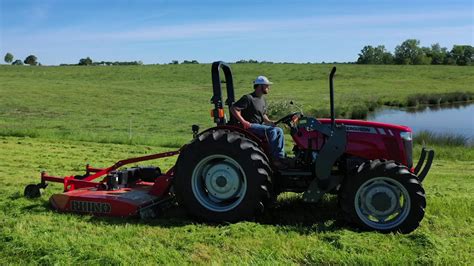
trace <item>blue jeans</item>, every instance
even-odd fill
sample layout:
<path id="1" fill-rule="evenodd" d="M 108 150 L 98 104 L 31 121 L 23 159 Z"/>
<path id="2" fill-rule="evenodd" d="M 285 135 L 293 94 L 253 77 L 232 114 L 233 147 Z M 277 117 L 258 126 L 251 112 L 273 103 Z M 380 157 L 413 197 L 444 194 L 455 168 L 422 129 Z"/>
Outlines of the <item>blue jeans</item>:
<path id="1" fill-rule="evenodd" d="M 251 123 L 250 131 L 259 137 L 267 140 L 270 146 L 271 150 L 271 155 L 276 159 L 285 157 L 284 146 L 284 137 L 283 130 L 279 127 L 275 127 L 266 125 Z"/>

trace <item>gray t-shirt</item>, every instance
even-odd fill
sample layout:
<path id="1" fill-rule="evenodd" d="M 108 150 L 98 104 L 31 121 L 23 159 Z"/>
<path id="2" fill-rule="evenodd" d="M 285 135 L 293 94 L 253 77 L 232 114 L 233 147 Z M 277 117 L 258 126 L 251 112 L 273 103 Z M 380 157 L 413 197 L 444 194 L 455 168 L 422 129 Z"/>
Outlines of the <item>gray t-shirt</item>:
<path id="1" fill-rule="evenodd" d="M 242 96 L 238 101 L 233 104 L 234 107 L 240 110 L 243 118 L 249 122 L 252 123 L 262 124 L 264 121 L 263 116 L 267 111 L 267 106 L 265 98 L 263 96 L 259 97 L 256 96 L 255 92 Z"/>

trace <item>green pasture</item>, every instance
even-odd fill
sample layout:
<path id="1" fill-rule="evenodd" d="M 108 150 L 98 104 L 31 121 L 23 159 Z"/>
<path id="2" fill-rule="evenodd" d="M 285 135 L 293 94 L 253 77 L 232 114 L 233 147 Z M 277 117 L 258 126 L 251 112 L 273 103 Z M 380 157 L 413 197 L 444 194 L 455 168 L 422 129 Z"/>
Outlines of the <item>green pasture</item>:
<path id="1" fill-rule="evenodd" d="M 99 167 L 108 166 L 121 159 L 176 149 L 191 139 L 191 124 L 199 124 L 203 129 L 213 125 L 209 113 L 211 92 L 210 65 L 161 65 L 157 66 L 83 67 L 22 67 L 0 66 L 0 264 L 158 264 L 322 264 L 472 264 L 474 257 L 474 149 L 470 147 L 429 144 L 437 153 L 432 169 L 424 182 L 427 200 L 426 215 L 419 228 L 408 235 L 361 232 L 345 222 L 335 196 L 326 196 L 321 203 L 313 205 L 302 203 L 301 195 L 288 193 L 280 195 L 277 206 L 255 221 L 218 225 L 197 223 L 187 218 L 179 207 L 172 207 L 159 218 L 150 220 L 108 218 L 56 213 L 49 208 L 48 197 L 63 190 L 61 184 L 50 184 L 41 198 L 33 200 L 25 199 L 22 194 L 25 185 L 39 181 L 39 173 L 44 170 L 55 175 L 69 175 L 83 172 L 86 163 Z M 406 105 L 410 96 L 417 93 L 425 94 L 459 92 L 474 92 L 474 68 L 449 66 L 378 66 L 338 65 L 336 84 L 336 103 L 340 116 L 350 116 L 350 112 L 360 106 L 390 104 Z M 331 65 L 275 64 L 233 64 L 237 96 L 249 92 L 252 79 L 261 74 L 266 75 L 275 83 L 268 98 L 275 107 L 292 99 L 310 113 L 329 108 L 328 75 Z M 142 163 L 158 165 L 163 169 L 171 168 L 176 157 Z M 415 142 L 415 159 L 422 148 Z"/>
<path id="2" fill-rule="evenodd" d="M 210 116 L 212 89 L 210 65 L 160 65 L 156 66 L 40 67 L 24 67 L 0 66 L 0 136 L 25 136 L 55 139 L 81 140 L 105 143 L 141 144 L 178 147 L 191 138 L 191 124 L 198 124 L 204 129 L 213 125 Z M 382 104 L 407 105 L 410 96 L 417 94 L 439 94 L 451 92 L 474 92 L 474 68 L 451 66 L 390 66 L 338 65 L 335 83 L 336 112 L 343 117 L 352 117 L 352 113 L 359 112 L 368 106 L 372 109 Z M 252 81 L 258 75 L 267 75 L 274 83 L 268 98 L 272 114 L 283 115 L 280 106 L 286 111 L 292 108 L 285 103 L 292 100 L 303 108 L 306 113 L 321 115 L 329 112 L 328 75 L 333 65 L 309 64 L 232 64 L 237 97 L 252 90 Z"/>

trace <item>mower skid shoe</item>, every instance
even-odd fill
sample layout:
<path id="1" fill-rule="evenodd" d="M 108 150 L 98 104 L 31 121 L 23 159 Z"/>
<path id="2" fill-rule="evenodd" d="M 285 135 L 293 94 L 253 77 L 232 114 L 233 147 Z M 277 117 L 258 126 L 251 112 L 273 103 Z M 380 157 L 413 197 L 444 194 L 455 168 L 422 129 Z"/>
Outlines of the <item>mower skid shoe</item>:
<path id="1" fill-rule="evenodd" d="M 427 149 L 423 147 L 421 153 L 420 158 L 414 170 L 414 174 L 417 175 L 418 178 L 420 182 L 423 182 L 431 167 L 434 157 L 434 150 L 428 149 Z M 426 158 L 426 162 L 425 164 L 425 160 Z"/>

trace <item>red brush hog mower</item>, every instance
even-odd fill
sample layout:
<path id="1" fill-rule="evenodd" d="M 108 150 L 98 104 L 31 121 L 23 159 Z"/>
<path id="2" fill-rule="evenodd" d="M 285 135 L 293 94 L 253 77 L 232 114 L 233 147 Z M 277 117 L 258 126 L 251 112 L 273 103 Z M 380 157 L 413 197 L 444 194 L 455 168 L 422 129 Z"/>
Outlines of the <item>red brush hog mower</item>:
<path id="1" fill-rule="evenodd" d="M 430 168 L 434 157 L 434 151 L 423 148 L 420 159 L 414 168 L 412 156 L 412 130 L 405 126 L 357 120 L 335 119 L 334 108 L 333 78 L 336 71 L 335 66 L 330 73 L 330 97 L 331 119 L 319 119 L 306 116 L 301 112 L 292 113 L 276 121 L 289 127 L 294 144 L 290 167 L 283 170 L 273 167 L 268 141 L 258 137 L 235 123 L 235 119 L 228 120 L 224 110 L 224 105 L 232 106 L 235 100 L 232 74 L 229 66 L 222 62 L 213 62 L 212 68 L 213 96 L 211 100 L 214 105 L 212 113 L 216 126 L 199 133 L 199 126 L 193 125 L 193 140 L 176 151 L 122 160 L 107 168 L 95 168 L 87 165 L 85 175 L 60 177 L 51 176 L 43 171 L 40 184 L 28 185 L 25 189 L 25 196 L 31 198 L 40 197 L 40 189 L 46 188 L 48 182 L 64 183 L 64 192 L 51 196 L 50 203 L 57 211 L 123 217 L 135 216 L 144 217 L 154 217 L 163 206 L 175 200 L 192 216 L 200 220 L 215 222 L 233 222 L 252 219 L 265 210 L 278 194 L 289 191 L 303 193 L 303 201 L 317 203 L 325 193 L 338 194 L 341 209 L 348 220 L 364 229 L 386 232 L 410 232 L 417 228 L 424 215 L 426 205 L 425 194 L 422 183 Z M 164 174 L 158 167 L 144 167 L 120 168 L 124 165 L 178 155 L 177 163 Z M 220 73 L 221 69 L 225 76 L 227 100 L 223 103 Z"/>

